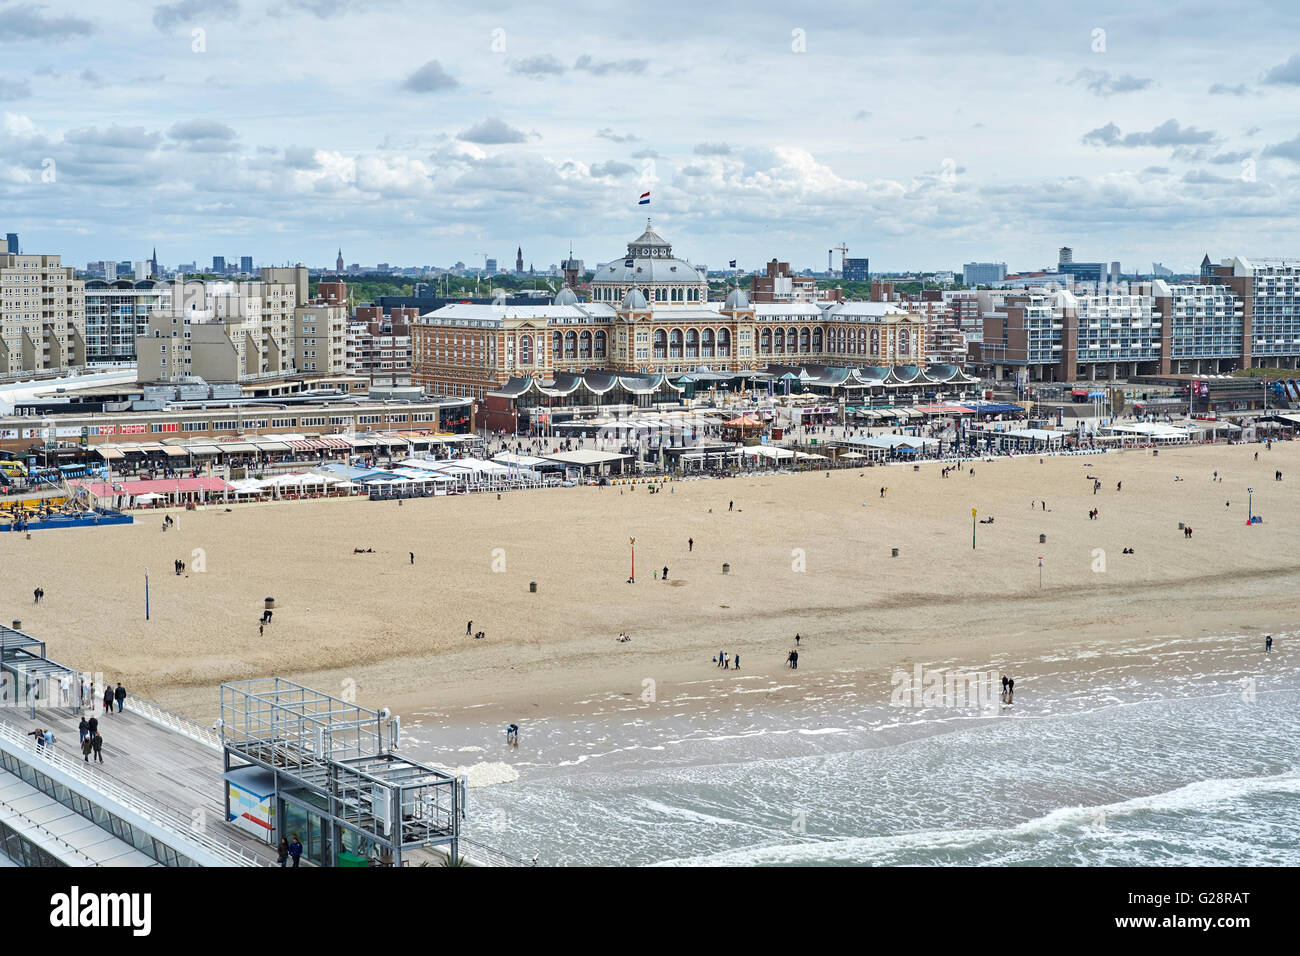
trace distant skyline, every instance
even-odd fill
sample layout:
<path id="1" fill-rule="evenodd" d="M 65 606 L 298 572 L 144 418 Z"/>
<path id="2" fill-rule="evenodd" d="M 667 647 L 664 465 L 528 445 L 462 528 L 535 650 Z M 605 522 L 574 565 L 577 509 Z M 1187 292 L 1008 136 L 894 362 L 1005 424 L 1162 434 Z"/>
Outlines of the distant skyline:
<path id="1" fill-rule="evenodd" d="M 720 269 L 732 258 L 748 271 L 773 258 L 821 271 L 828 248 L 844 243 L 876 271 L 959 269 L 966 261 L 1006 261 L 1011 272 L 1051 266 L 1063 244 L 1081 261 L 1121 261 L 1128 272 L 1149 270 L 1153 261 L 1190 272 L 1203 256 L 1300 256 L 1300 29 L 1295 4 L 1192 2 L 1134 11 L 1128 4 L 948 2 L 913 7 L 834 1 L 806 11 L 769 3 L 714 7 L 668 0 L 649 6 L 504 4 L 435 17 L 427 5 L 401 0 L 184 0 L 99 7 L 56 1 L 0 4 L 0 210 L 0 232 L 19 232 L 24 251 L 59 254 L 74 265 L 110 257 L 210 264 L 212 255 L 331 265 L 341 245 L 346 263 L 482 264 L 482 253 L 512 263 L 517 245 L 539 270 L 572 252 L 590 265 L 618 256 L 650 216 L 679 256 Z"/>

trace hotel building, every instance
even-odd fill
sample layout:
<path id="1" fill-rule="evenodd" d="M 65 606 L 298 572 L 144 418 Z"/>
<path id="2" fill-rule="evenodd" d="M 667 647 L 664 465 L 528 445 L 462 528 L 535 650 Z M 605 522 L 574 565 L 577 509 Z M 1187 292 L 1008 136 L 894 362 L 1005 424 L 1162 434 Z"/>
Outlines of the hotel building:
<path id="1" fill-rule="evenodd" d="M 412 382 L 435 394 L 481 398 L 514 377 L 544 381 L 560 374 L 599 370 L 647 375 L 758 370 L 774 363 L 817 363 L 851 366 L 925 365 L 924 319 L 888 302 L 753 302 L 741 288 L 732 289 L 723 302 L 709 302 L 707 278 L 699 268 L 673 255 L 671 245 L 648 224 L 644 232 L 628 244 L 626 256 L 595 268 L 590 302 L 581 302 L 571 287 L 562 288 L 549 305 L 449 305 L 422 316 L 412 327 Z"/>

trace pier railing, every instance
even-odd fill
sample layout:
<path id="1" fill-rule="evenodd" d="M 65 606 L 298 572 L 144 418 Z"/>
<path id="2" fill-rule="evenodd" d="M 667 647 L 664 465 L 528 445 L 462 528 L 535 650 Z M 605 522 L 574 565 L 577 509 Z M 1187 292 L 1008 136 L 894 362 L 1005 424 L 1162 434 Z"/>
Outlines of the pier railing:
<path id="1" fill-rule="evenodd" d="M 531 867 L 536 866 L 536 860 L 528 860 L 510 855 L 469 838 L 462 835 L 459 839 L 462 855 L 477 863 L 487 866 L 500 867 Z"/>
<path id="2" fill-rule="evenodd" d="M 56 750 L 53 746 L 38 746 L 31 738 L 5 723 L 0 722 L 0 736 L 29 755 L 36 763 L 45 762 L 74 778 L 88 789 L 127 809 L 160 828 L 195 843 L 228 866 L 265 866 L 265 862 L 248 852 L 195 827 L 191 818 L 169 807 L 143 799 L 136 794 L 118 785 L 101 772 Z"/>
<path id="3" fill-rule="evenodd" d="M 218 753 L 224 752 L 221 736 L 216 731 L 180 714 L 174 712 L 151 700 L 133 695 L 126 700 L 125 709 L 148 720 L 156 725 L 183 735 Z"/>

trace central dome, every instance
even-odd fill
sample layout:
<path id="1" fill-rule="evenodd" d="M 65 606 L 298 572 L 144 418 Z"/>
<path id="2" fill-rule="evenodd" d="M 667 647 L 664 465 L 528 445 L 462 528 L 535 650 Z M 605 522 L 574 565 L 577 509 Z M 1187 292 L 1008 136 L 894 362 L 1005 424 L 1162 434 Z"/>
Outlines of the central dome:
<path id="1" fill-rule="evenodd" d="M 688 262 L 674 256 L 671 244 L 655 231 L 649 219 L 644 232 L 628 244 L 626 257 L 605 263 L 596 269 L 592 281 L 593 301 L 620 302 L 629 288 L 641 289 L 648 302 L 657 305 L 690 304 L 707 301 L 707 280 L 700 270 Z"/>

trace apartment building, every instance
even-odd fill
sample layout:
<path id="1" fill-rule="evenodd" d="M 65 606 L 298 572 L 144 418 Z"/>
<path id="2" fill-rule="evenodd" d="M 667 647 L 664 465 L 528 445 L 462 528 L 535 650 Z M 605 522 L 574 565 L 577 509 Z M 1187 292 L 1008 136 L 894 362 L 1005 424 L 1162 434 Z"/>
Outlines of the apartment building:
<path id="1" fill-rule="evenodd" d="M 76 278 L 72 268 L 62 266 L 59 256 L 5 253 L 0 256 L 0 376 L 85 365 L 85 281 Z"/>
<path id="2" fill-rule="evenodd" d="M 347 328 L 346 365 L 348 373 L 367 376 L 372 385 L 410 384 L 411 379 L 411 326 L 419 317 L 419 309 L 399 306 L 392 308 L 386 315 L 382 306 L 360 306 Z"/>
<path id="3" fill-rule="evenodd" d="M 136 341 L 139 382 L 170 382 L 196 376 L 210 382 L 238 382 L 265 375 L 308 373 L 331 374 L 346 371 L 346 293 L 327 299 L 309 299 L 307 268 L 301 266 L 290 268 L 264 268 L 259 281 L 194 281 L 173 283 L 148 317 L 146 327 Z"/>
<path id="4" fill-rule="evenodd" d="M 91 279 L 85 282 L 85 339 L 87 364 L 135 362 L 136 337 L 145 333 L 149 315 L 170 292 L 170 283 L 147 279 L 143 281 Z"/>
<path id="5" fill-rule="evenodd" d="M 1210 283 L 1173 285 L 1158 280 L 1096 293 L 1077 294 L 1067 290 L 1026 289 L 979 292 L 983 325 L 982 341 L 971 346 L 973 360 L 990 366 L 994 377 L 1001 379 L 1023 369 L 1031 381 L 1117 380 L 1139 375 L 1168 374 L 1217 374 L 1243 366 L 1243 303 L 1227 285 Z"/>

